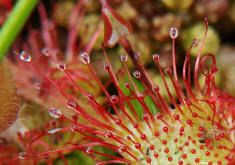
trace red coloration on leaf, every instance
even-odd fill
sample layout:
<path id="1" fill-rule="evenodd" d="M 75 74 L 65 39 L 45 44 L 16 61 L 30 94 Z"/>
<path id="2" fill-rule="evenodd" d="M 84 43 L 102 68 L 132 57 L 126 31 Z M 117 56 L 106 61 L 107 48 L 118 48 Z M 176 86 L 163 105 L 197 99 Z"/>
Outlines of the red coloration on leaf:
<path id="1" fill-rule="evenodd" d="M 102 15 L 104 23 L 105 30 L 104 39 L 105 46 L 112 47 L 118 42 L 119 38 L 119 37 L 123 37 L 127 35 L 132 32 L 132 28 L 131 27 L 123 18 L 113 11 L 113 10 L 108 4 L 106 0 L 102 1 Z"/>
<path id="2" fill-rule="evenodd" d="M 153 57 L 164 84 L 160 86 L 154 84 L 144 67 L 135 55 L 136 61 L 143 72 L 135 71 L 132 76 L 127 66 L 125 56 L 121 58 L 124 68 L 121 75 L 127 74 L 127 78 L 124 84 L 120 83 L 123 77 L 114 72 L 104 47 L 103 50 L 106 61 L 104 68 L 108 75 L 113 86 L 113 90 L 114 96 L 107 88 L 107 84 L 103 84 L 90 63 L 89 53 L 81 53 L 83 64 L 76 60 L 75 63 L 86 67 L 90 74 L 87 80 L 87 84 L 92 80 L 96 81 L 102 91 L 98 93 L 91 93 L 80 84 L 81 80 L 76 75 L 71 68 L 73 62 L 64 60 L 62 63 L 56 56 L 49 56 L 55 61 L 46 60 L 33 62 L 42 56 L 32 55 L 32 62 L 27 65 L 25 61 L 17 62 L 18 67 L 26 68 L 29 66 L 37 71 L 38 74 L 42 77 L 40 85 L 37 85 L 37 90 L 47 96 L 51 97 L 50 101 L 58 102 L 64 106 L 63 112 L 53 108 L 50 114 L 54 119 L 51 123 L 47 123 L 43 131 L 35 130 L 31 130 L 23 137 L 19 137 L 23 143 L 30 141 L 26 146 L 25 152 L 19 154 L 20 159 L 33 160 L 36 164 L 43 159 L 49 164 L 53 162 L 56 156 L 61 158 L 64 164 L 68 164 L 64 156 L 68 151 L 80 150 L 89 156 L 99 165 L 110 163 L 143 164 L 149 163 L 156 164 L 169 164 L 169 162 L 181 164 L 192 163 L 190 164 L 200 163 L 205 164 L 209 162 L 216 162 L 219 164 L 234 164 L 235 160 L 235 147 L 234 143 L 235 139 L 235 118 L 234 114 L 235 108 L 235 98 L 227 94 L 220 91 L 215 85 L 214 76 L 217 70 L 214 55 L 208 54 L 201 58 L 201 52 L 204 46 L 207 34 L 208 27 L 206 22 L 206 30 L 194 68 L 194 83 L 191 82 L 191 70 L 190 53 L 193 43 L 186 55 L 182 72 L 183 82 L 182 86 L 178 77 L 175 56 L 175 40 L 177 36 L 173 35 L 172 40 L 172 54 L 173 68 L 167 68 L 164 72 L 160 65 L 159 59 L 159 55 L 155 54 Z M 102 1 L 103 8 L 102 10 L 106 31 L 105 45 L 112 47 L 116 42 L 123 40 L 130 31 L 126 23 L 122 22 L 122 19 L 118 17 L 108 5 L 106 0 Z M 98 152 L 95 146 L 102 146 L 110 150 L 118 153 L 120 157 Z M 164 99 L 160 92 L 161 88 L 165 88 L 174 109 Z M 205 76 L 204 88 L 200 88 L 198 77 L 199 73 Z M 173 96 L 165 77 L 169 77 L 177 96 Z M 58 68 L 42 67 L 42 64 L 46 65 L 46 62 L 57 62 Z M 68 132 L 72 135 L 61 143 L 61 137 Z M 140 91 L 139 87 L 133 79 L 137 79 L 142 85 L 145 91 Z M 107 101 L 105 104 L 99 102 L 101 92 Z M 146 96 L 152 99 L 152 104 L 148 105 L 145 101 Z M 212 58 L 212 66 L 207 66 L 206 59 Z M 112 159 L 107 161 L 101 160 L 99 156 L 103 156 Z M 143 121 L 139 118 L 137 113 L 141 111 L 143 114 Z M 124 85 L 130 93 L 125 93 L 121 87 Z M 137 107 L 131 103 L 133 100 L 137 102 L 141 108 Z M 54 41 L 48 33 L 43 33 L 48 37 Z M 54 73 L 58 73 L 59 77 L 55 77 Z M 143 78 L 147 78 L 149 85 Z M 192 85 L 196 86 L 196 92 L 194 89 Z M 176 35 L 177 29 L 173 28 Z M 45 16 L 43 21 L 47 22 Z M 81 100 L 79 96 L 83 96 Z"/>

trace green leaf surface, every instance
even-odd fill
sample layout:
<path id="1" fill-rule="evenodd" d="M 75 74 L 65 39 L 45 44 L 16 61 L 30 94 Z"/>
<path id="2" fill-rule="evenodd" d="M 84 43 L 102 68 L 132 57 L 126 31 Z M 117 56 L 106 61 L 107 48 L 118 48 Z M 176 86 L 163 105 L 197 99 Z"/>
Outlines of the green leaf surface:
<path id="1" fill-rule="evenodd" d="M 157 112 L 159 112 L 159 111 L 155 103 L 152 98 L 149 95 L 145 97 L 144 101 L 147 106 L 151 112 L 153 114 Z M 132 105 L 135 109 L 135 110 L 137 113 L 140 119 L 142 119 L 142 115 L 144 114 L 144 110 L 142 106 L 139 102 L 138 100 L 132 100 L 130 101 Z M 123 92 L 127 97 L 128 95 L 129 97 L 130 93 L 129 89 L 125 88 L 124 84 L 125 82 L 129 82 L 130 84 L 130 81 L 127 75 L 126 75 L 118 82 L 120 83 L 120 87 Z M 146 90 L 141 82 L 133 77 L 133 80 L 136 86 L 140 92 L 144 92 Z M 134 87 L 132 86 L 131 87 L 131 88 L 134 92 Z"/>
<path id="2" fill-rule="evenodd" d="M 0 31 L 0 61 L 2 60 L 7 50 L 9 49 L 13 42 L 16 37 L 19 33 L 23 27 L 29 16 L 32 12 L 34 8 L 38 2 L 38 0 L 18 0 L 14 7 Z"/>

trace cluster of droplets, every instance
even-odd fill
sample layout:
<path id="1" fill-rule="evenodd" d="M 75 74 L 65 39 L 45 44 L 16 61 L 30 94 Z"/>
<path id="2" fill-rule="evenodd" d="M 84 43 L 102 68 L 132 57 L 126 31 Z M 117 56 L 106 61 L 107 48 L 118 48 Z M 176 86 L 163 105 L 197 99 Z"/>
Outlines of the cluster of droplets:
<path id="1" fill-rule="evenodd" d="M 32 61 L 32 57 L 30 53 L 28 51 L 24 50 L 23 50 L 19 53 L 15 51 L 14 53 L 18 55 L 20 59 L 21 60 L 26 62 L 30 62 Z M 57 52 L 47 47 L 44 47 L 41 51 L 42 55 L 43 55 L 47 57 L 49 57 L 55 54 Z"/>
<path id="2" fill-rule="evenodd" d="M 176 161 L 180 165 L 186 164 L 190 158 L 194 158 L 191 162 L 200 163 L 202 158 L 197 155 L 198 151 L 197 146 L 199 146 L 200 152 L 205 149 L 209 149 L 205 152 L 205 156 L 209 157 L 213 153 L 215 158 L 218 158 L 219 154 L 213 152 L 214 147 L 210 145 L 211 141 L 207 141 L 203 134 L 204 129 L 201 125 L 198 129 L 200 133 L 197 134 L 198 141 L 187 135 L 191 135 L 191 131 L 195 131 L 193 127 L 195 123 L 189 118 L 183 120 L 184 113 L 175 108 L 178 110 L 167 112 L 171 113 L 168 117 L 171 115 L 170 119 L 164 116 L 168 116 L 160 113 L 152 114 L 147 111 L 142 116 L 142 121 L 130 121 L 127 124 L 128 119 L 125 116 L 121 118 L 111 116 L 113 123 L 110 123 L 111 126 L 115 125 L 114 129 L 118 128 L 123 134 L 118 136 L 118 134 L 108 130 L 103 136 L 109 139 L 108 141 L 118 146 L 118 152 L 125 157 L 126 154 L 130 157 L 142 162 L 144 161 L 149 164 L 157 162 L 172 163 Z M 61 111 L 55 108 L 51 108 L 49 111 L 50 116 L 55 119 L 63 117 Z M 112 106 L 118 106 L 122 98 L 116 95 L 109 96 L 109 100 Z M 80 52 L 80 57 L 82 62 L 87 65 L 90 63 L 90 56 L 85 52 Z M 78 103 L 73 100 L 69 100 L 66 105 L 72 109 L 77 109 Z M 170 35 L 173 40 L 178 36 L 178 29 L 173 27 L 170 30 Z M 144 94 L 137 92 L 137 99 L 145 106 L 144 100 L 145 96 Z M 63 62 L 58 62 L 57 66 L 60 71 L 65 71 L 67 65 Z M 133 72 L 133 76 L 137 79 L 142 80 L 141 73 L 137 70 Z M 110 73 L 112 69 L 108 61 L 103 67 Z M 62 128 L 56 128 L 48 131 L 47 133 L 51 134 L 59 132 Z M 80 132 L 80 128 L 74 125 L 70 128 L 72 132 Z M 94 152 L 93 147 L 88 147 L 85 151 L 88 155 Z M 134 85 L 133 82 L 125 82 L 124 86 L 131 90 L 131 84 Z M 159 62 L 159 54 L 154 54 L 152 57 L 155 62 Z M 121 62 L 126 63 L 127 59 L 127 55 L 121 55 Z M 166 68 L 164 72 L 168 75 L 172 74 L 171 68 Z M 94 95 L 86 93 L 86 97 L 94 101 Z M 159 86 L 153 85 L 153 89 L 157 94 L 159 91 Z M 198 114 L 194 112 L 190 112 L 193 118 L 199 118 Z M 26 156 L 26 153 L 20 153 L 19 158 L 23 160 Z M 20 57 L 21 60 L 28 62 L 25 53 L 24 57 Z M 49 49 L 44 51 L 45 56 L 49 56 Z M 188 147 L 191 151 L 186 153 L 184 151 Z M 219 159 L 216 164 L 221 165 L 222 163 Z M 198 45 L 198 40 L 195 40 L 193 44 Z M 138 152 L 130 153 L 135 148 Z M 212 160 L 206 163 L 212 165 Z M 138 52 L 136 56 L 137 59 L 140 55 Z M 123 135 L 127 138 L 124 140 Z M 172 128 L 176 129 L 172 132 Z M 125 140 L 129 140 L 127 144 Z M 180 155 L 180 157 L 176 157 L 176 155 Z M 29 60 L 31 62 L 31 55 Z M 203 143 L 200 145 L 197 143 Z M 173 126 L 172 123 L 176 124 Z M 221 146 L 222 150 L 223 146 Z"/>
<path id="3" fill-rule="evenodd" d="M 62 115 L 61 111 L 58 109 L 54 108 L 50 108 L 49 111 L 49 115 L 53 118 L 60 118 Z"/>

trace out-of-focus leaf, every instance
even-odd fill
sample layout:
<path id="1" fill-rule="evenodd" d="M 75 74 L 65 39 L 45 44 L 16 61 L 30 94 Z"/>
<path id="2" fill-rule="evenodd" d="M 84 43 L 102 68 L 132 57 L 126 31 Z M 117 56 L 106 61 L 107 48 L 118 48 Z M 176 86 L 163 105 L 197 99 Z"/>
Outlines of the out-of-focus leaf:
<path id="1" fill-rule="evenodd" d="M 8 61 L 4 60 L 0 62 L 0 132 L 1 132 L 5 130 L 13 124 L 15 120 L 16 120 L 19 109 L 19 98 L 18 98 L 15 84 L 14 80 L 7 62 Z"/>

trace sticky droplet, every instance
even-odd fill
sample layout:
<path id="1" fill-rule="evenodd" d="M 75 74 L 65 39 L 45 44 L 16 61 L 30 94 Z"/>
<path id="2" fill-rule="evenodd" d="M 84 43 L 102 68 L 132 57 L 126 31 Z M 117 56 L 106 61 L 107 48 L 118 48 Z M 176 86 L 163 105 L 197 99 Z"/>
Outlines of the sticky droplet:
<path id="1" fill-rule="evenodd" d="M 57 68 L 62 71 L 64 71 L 66 68 L 66 64 L 64 62 L 61 62 L 57 63 Z"/>
<path id="2" fill-rule="evenodd" d="M 70 99 L 67 104 L 69 108 L 73 108 L 72 109 L 77 107 L 77 102 L 71 99 Z"/>
<path id="3" fill-rule="evenodd" d="M 42 49 L 42 53 L 43 55 L 48 57 L 49 55 L 50 57 L 52 53 L 51 50 L 47 47 L 46 47 Z"/>
<path id="4" fill-rule="evenodd" d="M 74 132 L 78 132 L 79 130 L 77 126 L 73 125 L 71 128 L 71 131 Z"/>
<path id="5" fill-rule="evenodd" d="M 152 57 L 154 61 L 158 62 L 159 60 L 159 54 L 153 54 Z"/>
<path id="6" fill-rule="evenodd" d="M 21 159 L 25 159 L 27 154 L 28 153 L 22 152 L 20 152 L 18 158 Z"/>
<path id="7" fill-rule="evenodd" d="M 40 83 L 36 82 L 35 81 L 34 86 L 37 90 L 40 90 L 42 87 Z"/>
<path id="8" fill-rule="evenodd" d="M 49 132 L 47 133 L 53 134 L 61 130 L 61 128 L 55 128 L 46 132 Z"/>
<path id="9" fill-rule="evenodd" d="M 117 96 L 116 95 L 112 95 L 110 98 L 110 102 L 114 104 L 117 104 L 119 100 Z"/>
<path id="10" fill-rule="evenodd" d="M 81 52 L 80 55 L 81 59 L 84 64 L 89 64 L 90 63 L 90 59 L 89 55 L 85 52 Z"/>
<path id="11" fill-rule="evenodd" d="M 197 47 L 200 41 L 200 39 L 194 39 L 193 42 L 193 47 Z"/>
<path id="12" fill-rule="evenodd" d="M 127 60 L 127 55 L 121 55 L 120 59 L 121 57 L 121 61 L 125 63 Z"/>
<path id="13" fill-rule="evenodd" d="M 49 111 L 49 115 L 53 118 L 60 118 L 62 114 L 61 111 L 55 108 L 50 108 Z"/>
<path id="14" fill-rule="evenodd" d="M 141 53 L 139 51 L 135 53 L 135 58 L 138 59 L 141 55 Z"/>
<path id="15" fill-rule="evenodd" d="M 177 38 L 178 34 L 178 29 L 174 27 L 171 27 L 170 31 L 170 35 L 172 39 L 173 39 Z"/>
<path id="16" fill-rule="evenodd" d="M 134 71 L 133 73 L 134 77 L 139 79 L 141 76 L 140 72 L 138 71 Z"/>
<path id="17" fill-rule="evenodd" d="M 21 50 L 21 54 L 20 52 L 19 57 L 22 61 L 29 62 L 32 60 L 31 55 L 27 52 L 23 50 L 22 52 Z"/>
<path id="18" fill-rule="evenodd" d="M 91 154 L 94 150 L 92 147 L 88 147 L 86 151 L 87 154 Z"/>

